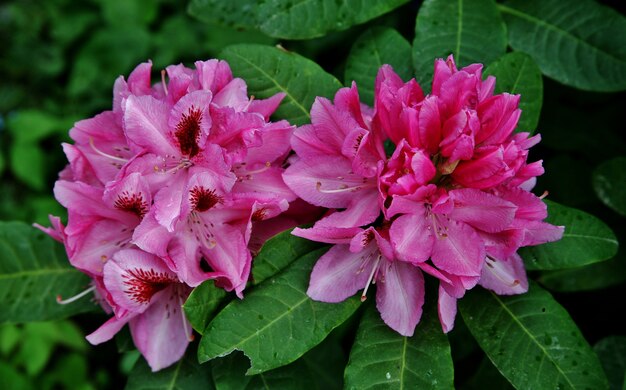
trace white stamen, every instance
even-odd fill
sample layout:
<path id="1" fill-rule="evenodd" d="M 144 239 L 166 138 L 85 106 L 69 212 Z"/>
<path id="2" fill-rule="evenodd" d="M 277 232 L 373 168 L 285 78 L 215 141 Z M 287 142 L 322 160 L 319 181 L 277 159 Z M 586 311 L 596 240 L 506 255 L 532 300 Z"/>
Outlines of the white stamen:
<path id="1" fill-rule="evenodd" d="M 91 137 L 90 136 L 89 141 L 90 147 L 98 154 L 104 157 L 108 158 L 125 163 L 129 161 L 129 160 L 119 157 L 110 155 L 100 150 L 94 145 L 93 138 Z"/>
<path id="2" fill-rule="evenodd" d="M 92 286 L 87 289 L 72 297 L 62 301 L 62 297 L 58 294 L 56 298 L 58 304 L 64 305 L 67 304 L 74 302 L 85 296 L 91 292 L 95 290 L 95 286 Z"/>
<path id="3" fill-rule="evenodd" d="M 539 196 L 539 199 L 543 199 L 542 200 L 549 195 L 549 193 L 546 189 L 546 192 L 545 190 L 541 196 Z"/>
<path id="4" fill-rule="evenodd" d="M 177 294 L 179 303 L 180 305 L 180 312 L 182 317 L 183 327 L 185 334 L 187 337 L 188 341 L 192 342 L 194 339 L 193 331 L 189 329 L 188 325 L 183 308 L 183 304 L 181 295 L 180 295 L 177 290 L 175 293 Z"/>
<path id="5" fill-rule="evenodd" d="M 256 96 L 252 95 L 251 94 L 250 99 L 246 106 L 243 110 L 243 111 L 247 111 L 249 108 L 252 102 L 254 101 L 255 97 Z"/>
<path id="6" fill-rule="evenodd" d="M 242 169 L 237 171 L 238 176 L 241 177 L 240 174 L 247 175 L 247 176 L 252 175 L 259 173 L 261 173 L 267 171 L 271 166 L 271 161 L 270 163 L 269 161 L 264 164 L 264 167 L 256 170 L 251 171 L 247 171 Z"/>
<path id="7" fill-rule="evenodd" d="M 359 186 L 349 187 L 344 184 L 343 184 L 339 187 L 341 188 L 328 190 L 320 188 L 322 186 L 321 182 L 317 182 L 316 184 L 316 188 L 318 192 L 329 194 L 346 192 L 349 191 L 356 191 L 361 189 L 365 187 Z"/>
<path id="8" fill-rule="evenodd" d="M 166 72 L 165 70 L 161 70 L 161 80 L 165 95 L 167 96 L 168 95 L 168 91 L 167 86 L 165 79 Z"/>
<path id="9" fill-rule="evenodd" d="M 377 272 L 381 257 L 379 255 L 376 260 L 373 267 L 368 279 L 367 283 L 362 293 L 361 298 L 361 302 L 365 301 L 367 297 L 366 296 L 370 284 L 375 284 L 372 281 L 374 277 Z"/>

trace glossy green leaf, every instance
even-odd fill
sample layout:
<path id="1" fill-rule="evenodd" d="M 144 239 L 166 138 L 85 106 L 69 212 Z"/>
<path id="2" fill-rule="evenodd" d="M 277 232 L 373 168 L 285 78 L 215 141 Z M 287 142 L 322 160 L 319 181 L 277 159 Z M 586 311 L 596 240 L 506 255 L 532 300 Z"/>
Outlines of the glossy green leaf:
<path id="1" fill-rule="evenodd" d="M 544 286 L 551 290 L 561 292 L 568 292 L 585 291 L 601 289 L 617 285 L 626 282 L 626 262 L 624 257 L 619 254 L 610 260 L 581 267 L 561 270 L 547 271 L 543 271 L 537 279 Z"/>
<path id="2" fill-rule="evenodd" d="M 288 365 L 251 376 L 245 374 L 250 365 L 250 361 L 240 352 L 235 352 L 223 358 L 217 359 L 211 362 L 214 382 L 217 390 L 228 390 L 235 389 L 239 390 L 264 389 L 285 389 L 338 390 L 342 388 L 342 377 L 345 364 L 345 355 L 338 341 L 329 336 L 326 340 L 308 352 L 301 358 Z"/>
<path id="3" fill-rule="evenodd" d="M 409 0 L 362 0 L 358 1 L 350 0 L 267 0 L 258 5 L 258 19 L 261 31 L 273 37 L 288 39 L 307 39 L 322 36 L 329 32 L 344 30 L 356 24 L 360 24 L 390 11 L 407 2 Z"/>
<path id="4" fill-rule="evenodd" d="M 435 58 L 445 58 L 452 53 L 458 68 L 473 63 L 479 63 L 488 64 L 504 54 L 507 44 L 505 26 L 499 14 L 494 0 L 426 0 L 419 9 L 415 28 L 415 38 L 413 44 L 413 60 L 418 82 L 422 85 L 430 85 L 433 73 L 433 66 Z"/>
<path id="5" fill-rule="evenodd" d="M 211 319 L 212 319 L 220 304 L 226 296 L 224 289 L 216 287 L 213 280 L 207 280 L 195 288 L 189 296 L 183 306 L 185 314 L 192 326 L 198 333 L 203 334 L 204 330 Z"/>
<path id="6" fill-rule="evenodd" d="M 232 390 L 236 389 L 241 390 L 264 389 L 270 390 L 275 389 L 315 389 L 315 379 L 312 373 L 308 371 L 306 364 L 300 359 L 291 364 L 251 376 L 246 376 L 245 374 L 250 364 L 249 360 L 242 353 L 234 353 L 212 363 L 215 386 L 217 390 Z"/>
<path id="7" fill-rule="evenodd" d="M 508 26 L 510 44 L 514 49 L 527 53 L 533 57 L 544 74 L 560 82 L 580 89 L 596 91 L 616 91 L 626 89 L 626 18 L 614 10 L 590 0 L 578 0 L 574 2 L 566 2 L 558 0 L 514 0 L 498 6 Z"/>
<path id="8" fill-rule="evenodd" d="M 247 294 L 245 300 L 235 300 L 219 313 L 208 326 L 200 343 L 198 357 L 201 362 L 229 354 L 235 350 L 243 351 L 251 360 L 251 366 L 247 374 L 257 374 L 292 362 L 319 343 L 336 327 L 348 318 L 360 305 L 358 298 L 354 297 L 341 303 L 331 304 L 313 301 L 306 294 L 311 269 L 319 257 L 325 252 L 321 249 L 310 253 L 300 258 L 278 276 L 270 278 Z"/>
<path id="9" fill-rule="evenodd" d="M 218 0 L 193 0 L 189 3 L 188 12 L 191 16 L 195 17 L 204 22 L 218 24 L 236 28 L 255 28 L 257 25 L 257 14 L 258 2 L 254 0 L 232 0 L 228 1 Z"/>
<path id="10" fill-rule="evenodd" d="M 618 157 L 605 162 L 596 168 L 593 174 L 593 187 L 597 195 L 604 204 L 623 216 L 626 216 L 626 157 Z"/>
<path id="11" fill-rule="evenodd" d="M 432 310 L 424 315 L 412 337 L 405 337 L 392 330 L 381 320 L 380 315 L 374 305 L 369 305 L 361 321 L 355 342 L 351 350 L 350 359 L 345 372 L 345 389 L 453 389 L 454 370 L 447 336 L 443 334 L 436 313 Z"/>
<path id="12" fill-rule="evenodd" d="M 302 256 L 320 247 L 319 243 L 298 237 L 291 234 L 292 229 L 280 233 L 266 241 L 263 245 L 259 253 L 254 257 L 252 270 L 253 282 L 255 285 L 260 283 L 279 272 L 296 260 Z"/>
<path id="13" fill-rule="evenodd" d="M 489 291 L 477 288 L 468 293 L 459 303 L 459 308 L 465 322 L 478 343 L 501 373 L 518 389 L 607 389 L 608 383 L 597 357 L 565 309 L 556 302 L 549 293 L 531 282 L 529 293 L 513 296 L 499 296 Z"/>
<path id="14" fill-rule="evenodd" d="M 200 365 L 195 356 L 195 348 L 190 347 L 183 358 L 169 367 L 153 373 L 143 357 L 136 363 L 128 379 L 125 390 L 194 390 L 201 389 L 210 390 L 215 388 L 211 376 L 211 368 L 210 364 Z"/>
<path id="15" fill-rule="evenodd" d="M 276 117 L 287 120 L 296 125 L 300 125 L 310 121 L 309 111 L 316 96 L 322 96 L 332 98 L 337 90 L 342 87 L 341 83 L 331 75 L 327 73 L 317 64 L 295 53 L 286 51 L 282 49 L 261 45 L 242 44 L 228 47 L 221 53 L 221 57 L 228 61 L 235 76 L 245 79 L 248 86 L 248 93 L 258 98 L 266 98 L 283 91 L 286 95 L 281 105 L 275 113 Z"/>
<path id="16" fill-rule="evenodd" d="M 0 388 L 6 389 L 17 390 L 24 390 L 33 389 L 34 387 L 30 382 L 26 376 L 18 371 L 15 367 L 9 364 L 3 360 L 4 361 L 0 361 Z"/>
<path id="17" fill-rule="evenodd" d="M 506 92 L 512 94 L 521 94 L 520 99 L 519 108 L 523 111 L 518 123 L 517 131 L 524 131 L 534 133 L 539 119 L 543 98 L 543 83 L 541 71 L 532 58 L 525 53 L 517 52 L 512 52 L 505 55 L 494 62 L 486 68 L 485 74 L 492 75 L 496 77 L 495 93 L 501 93 Z"/>
<path id="18" fill-rule="evenodd" d="M 597 342 L 593 348 L 598 356 L 608 378 L 611 390 L 620 390 L 626 379 L 626 336 L 609 336 Z"/>
<path id="19" fill-rule="evenodd" d="M 578 267 L 606 260 L 617 254 L 618 242 L 612 230 L 603 222 L 591 214 L 550 201 L 546 201 L 548 208 L 548 217 L 545 221 L 558 226 L 565 226 L 563 237 L 560 241 L 543 244 L 538 246 L 522 248 L 519 252 L 525 262 L 527 270 L 548 270 Z"/>
<path id="20" fill-rule="evenodd" d="M 361 101 L 373 107 L 374 97 L 374 89 L 376 76 L 382 64 L 390 64 L 394 70 L 403 80 L 408 81 L 412 76 L 411 47 L 408 41 L 392 28 L 375 27 L 363 33 L 353 45 L 347 60 L 345 70 L 345 84 L 349 86 L 352 81 L 356 81 Z"/>
<path id="21" fill-rule="evenodd" d="M 43 190 L 45 187 L 45 155 L 42 149 L 39 148 L 37 144 L 25 143 L 15 143 L 11 146 L 10 155 L 10 165 L 13 175 L 28 186 L 36 190 Z"/>
<path id="22" fill-rule="evenodd" d="M 37 110 L 22 110 L 9 117 L 7 123 L 7 127 L 17 142 L 25 143 L 31 143 L 38 141 L 51 135 L 58 131 L 61 124 L 57 117 L 46 112 Z"/>
<path id="23" fill-rule="evenodd" d="M 0 151 L 0 176 L 4 173 L 5 167 L 6 166 L 4 154 L 1 149 Z"/>
<path id="24" fill-rule="evenodd" d="M 73 296 L 88 287 L 89 278 L 70 266 L 62 246 L 34 228 L 20 222 L 0 222 L 0 322 L 16 322 L 39 321 L 61 318 L 92 310 L 99 310 L 98 306 L 87 297 L 68 305 L 60 305 L 55 301 L 58 294 L 65 298 Z"/>
<path id="25" fill-rule="evenodd" d="M 506 378 L 502 375 L 488 358 L 484 357 L 474 375 L 461 388 L 461 390 L 483 390 L 488 383 L 490 388 L 501 390 L 512 390 L 514 388 Z"/>

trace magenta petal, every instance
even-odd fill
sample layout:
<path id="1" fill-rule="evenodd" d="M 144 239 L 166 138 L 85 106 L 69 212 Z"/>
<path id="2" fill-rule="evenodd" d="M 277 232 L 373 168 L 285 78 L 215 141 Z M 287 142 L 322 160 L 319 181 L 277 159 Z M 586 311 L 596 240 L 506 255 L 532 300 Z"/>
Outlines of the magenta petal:
<path id="1" fill-rule="evenodd" d="M 387 325 L 402 335 L 409 337 L 413 335 L 415 328 L 421 317 L 424 300 L 424 280 L 421 272 L 416 266 L 401 262 L 393 262 L 383 261 L 380 266 L 384 276 L 377 284 L 376 304 L 383 320 Z"/>
<path id="2" fill-rule="evenodd" d="M 419 112 L 419 122 L 417 134 L 419 140 L 417 144 L 412 146 L 421 147 L 431 154 L 435 154 L 438 150 L 439 145 L 442 139 L 442 125 L 438 105 L 438 100 L 437 96 L 428 96 L 423 102 L 422 106 Z"/>
<path id="3" fill-rule="evenodd" d="M 132 312 L 144 312 L 151 302 L 154 295 L 171 284 L 179 282 L 178 277 L 168 269 L 161 259 L 153 255 L 137 249 L 127 249 L 116 252 L 111 260 L 106 263 L 104 269 L 104 283 L 113 300 L 119 307 Z"/>
<path id="4" fill-rule="evenodd" d="M 282 92 L 274 95 L 266 99 L 256 99 L 251 102 L 248 109 L 248 112 L 254 112 L 258 113 L 262 115 L 267 122 L 270 117 L 276 110 L 286 95 L 287 94 Z"/>
<path id="5" fill-rule="evenodd" d="M 168 117 L 169 135 L 173 139 L 179 136 L 178 132 L 198 131 L 195 135 L 195 140 L 193 140 L 199 148 L 203 148 L 205 144 L 211 128 L 212 123 L 210 111 L 210 105 L 213 97 L 210 91 L 199 90 L 189 93 L 184 96 L 175 104 Z M 182 150 L 186 145 L 179 145 Z"/>
<path id="6" fill-rule="evenodd" d="M 175 227 L 181 216 L 181 212 L 183 200 L 185 181 L 187 180 L 188 172 L 186 171 L 180 171 L 170 176 L 170 183 L 158 191 L 155 196 L 153 208 L 155 211 L 154 215 L 156 220 L 169 231 L 173 232 Z"/>
<path id="7" fill-rule="evenodd" d="M 455 220 L 464 222 L 478 229 L 491 233 L 498 232 L 509 227 L 514 218 L 517 207 L 512 203 L 495 196 L 476 189 L 467 189 L 450 190 L 449 194 L 454 203 L 454 209 L 448 216 Z"/>
<path id="8" fill-rule="evenodd" d="M 248 149 L 246 158 L 245 160 L 246 164 L 253 164 L 260 163 L 265 164 L 269 162 L 271 163 L 286 156 L 290 150 L 290 140 L 294 131 L 294 126 L 290 125 L 287 121 L 272 122 L 262 128 L 261 136 L 262 140 L 262 145 L 257 147 L 252 147 Z"/>
<path id="9" fill-rule="evenodd" d="M 432 253 L 432 258 L 433 262 L 438 268 L 454 275 L 463 276 L 479 276 L 485 259 L 485 251 L 483 242 L 476 232 L 468 225 L 461 222 L 453 221 L 443 224 L 442 218 L 438 218 L 439 222 L 446 232 L 437 234 Z"/>
<path id="10" fill-rule="evenodd" d="M 124 112 L 124 129 L 130 146 L 135 148 L 137 152 L 144 150 L 161 156 L 172 155 L 177 155 L 180 153 L 174 147 L 168 135 L 168 115 L 169 111 L 166 104 L 150 96 L 134 96 L 130 95 L 126 100 Z"/>
<path id="11" fill-rule="evenodd" d="M 234 78 L 217 93 L 215 95 L 213 102 L 219 106 L 226 106 L 234 108 L 237 111 L 243 111 L 248 106 L 249 102 L 247 94 L 247 86 L 244 80 L 238 78 Z"/>
<path id="12" fill-rule="evenodd" d="M 154 215 L 154 211 L 146 215 L 140 224 L 136 228 L 133 233 L 132 242 L 140 248 L 148 252 L 163 258 L 167 256 L 167 251 L 168 245 L 173 236 L 166 228 L 159 224 Z"/>
<path id="13" fill-rule="evenodd" d="M 182 296 L 178 286 L 171 286 L 157 294 L 154 301 L 146 311 L 132 319 L 129 324 L 134 343 L 145 358 L 153 372 L 166 367 L 176 362 L 183 356 L 191 337 L 191 327 L 184 315 L 182 304 L 186 297 Z"/>
<path id="14" fill-rule="evenodd" d="M 278 167 L 270 167 L 263 171 L 249 176 L 245 176 L 236 182 L 233 188 L 233 192 L 238 193 L 255 193 L 267 195 L 271 194 L 286 200 L 289 202 L 293 201 L 298 198 L 285 183 L 282 176 L 283 170 Z"/>
<path id="15" fill-rule="evenodd" d="M 334 150 L 341 151 L 346 136 L 354 129 L 360 127 L 354 118 L 347 112 L 338 110 L 328 99 L 317 97 L 311 108 L 311 121 L 315 129 L 316 135 L 330 146 Z"/>
<path id="16" fill-rule="evenodd" d="M 232 80 L 232 73 L 228 64 L 224 61 L 220 61 L 214 59 L 206 61 L 196 61 L 194 64 L 196 68 L 198 81 L 202 89 L 209 90 L 215 94 L 219 91 Z"/>
<path id="17" fill-rule="evenodd" d="M 524 221 L 519 224 L 524 228 L 524 240 L 521 246 L 532 246 L 542 244 L 548 242 L 553 242 L 561 239 L 565 230 L 564 226 L 555 226 L 545 222 L 537 221 Z"/>
<path id="18" fill-rule="evenodd" d="M 370 191 L 361 191 L 362 195 L 354 198 L 348 207 L 343 211 L 335 212 L 317 222 L 316 226 L 321 227 L 329 227 L 346 228 L 363 226 L 374 222 L 380 216 L 380 209 L 378 203 L 378 193 L 374 190 Z"/>
<path id="19" fill-rule="evenodd" d="M 503 93 L 486 99 L 478 106 L 478 113 L 481 119 L 481 129 L 476 136 L 476 143 L 485 145 L 502 143 L 508 138 L 515 128 L 519 119 L 521 112 L 518 108 L 520 95 L 511 95 L 507 93 Z"/>
<path id="20" fill-rule="evenodd" d="M 421 205 L 415 210 L 415 214 L 409 214 L 403 215 L 398 218 L 392 223 L 389 234 L 393 246 L 400 260 L 415 263 L 420 263 L 426 261 L 431 255 L 436 240 L 433 234 L 431 223 L 427 220 L 425 208 Z"/>
<path id="21" fill-rule="evenodd" d="M 285 183 L 300 197 L 306 201 L 315 205 L 332 208 L 345 208 L 349 206 L 354 198 L 362 195 L 363 191 L 369 191 L 370 187 L 374 188 L 375 183 L 364 183 L 362 176 L 351 173 L 352 165 L 349 160 L 344 157 L 328 157 L 312 160 L 299 160 L 289 167 L 283 175 Z"/>
<path id="22" fill-rule="evenodd" d="M 444 288 L 440 284 L 439 288 L 438 309 L 438 314 L 441 325 L 444 333 L 447 333 L 453 329 L 454 325 L 455 318 L 457 311 L 457 299 L 448 294 Z"/>
<path id="23" fill-rule="evenodd" d="M 293 235 L 313 241 L 332 244 L 349 244 L 355 235 L 359 234 L 363 230 L 359 227 L 342 228 L 318 226 L 317 223 L 314 227 L 306 229 L 299 228 L 295 228 L 292 232 Z"/>
<path id="24" fill-rule="evenodd" d="M 310 283 L 306 294 L 313 299 L 318 301 L 334 303 L 340 302 L 353 295 L 359 290 L 366 286 L 371 269 L 374 265 L 370 257 L 371 252 L 377 248 L 373 245 L 369 248 L 357 253 L 352 253 L 349 248 L 349 245 L 343 245 L 339 244 L 334 246 L 325 254 L 316 263 L 311 274 Z"/>
<path id="25" fill-rule="evenodd" d="M 120 318 L 114 316 L 108 320 L 95 331 L 90 334 L 86 336 L 87 341 L 93 345 L 97 345 L 110 340 L 114 337 L 129 320 L 133 318 L 136 314 L 132 314 L 128 313 Z"/>
<path id="26" fill-rule="evenodd" d="M 505 260 L 487 258 L 481 274 L 480 285 L 495 292 L 500 295 L 512 295 L 525 293 L 528 289 L 528 282 L 523 262 L 520 256 L 516 253 Z"/>

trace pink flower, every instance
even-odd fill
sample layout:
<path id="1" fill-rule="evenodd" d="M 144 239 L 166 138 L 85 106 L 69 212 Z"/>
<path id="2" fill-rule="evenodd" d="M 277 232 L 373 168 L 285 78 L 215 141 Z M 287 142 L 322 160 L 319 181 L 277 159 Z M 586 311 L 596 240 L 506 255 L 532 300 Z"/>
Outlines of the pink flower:
<path id="1" fill-rule="evenodd" d="M 290 140 L 294 127 L 285 121 L 269 122 L 269 117 L 282 101 L 283 93 L 261 101 L 248 97 L 246 83 L 233 75 L 224 61 L 195 62 L 194 70 L 180 65 L 166 67 L 160 83 L 151 84 L 151 63 L 140 64 L 126 80 L 121 76 L 114 85 L 113 109 L 77 123 L 69 134 L 76 143 L 63 145 L 69 164 L 55 185 L 55 197 L 69 210 L 67 227 L 56 218 L 50 218 L 54 228 L 41 228 L 65 245 L 71 264 L 91 277 L 96 296 L 105 310 L 114 316 L 87 339 L 93 343 L 107 341 L 128 322 L 136 344 L 154 371 L 170 365 L 183 355 L 192 333 L 181 306 L 192 288 L 209 279 L 214 279 L 217 285 L 242 297 L 249 277 L 252 257 L 250 246 L 254 251 L 269 237 L 255 228 L 259 223 L 270 232 L 295 226 L 295 220 L 278 218 L 297 197 L 282 181 L 283 163 L 290 151 Z"/>
<path id="2" fill-rule="evenodd" d="M 505 94 L 493 95 L 495 78 L 481 79 L 481 65 L 475 64 L 458 71 L 451 56 L 447 61 L 436 60 L 432 93 L 426 96 L 414 79 L 405 84 L 387 64 L 380 69 L 376 82 L 374 111 L 360 104 L 356 86 L 339 90 L 333 103 L 318 97 L 311 110 L 312 124 L 296 129 L 291 143 L 298 156 L 284 174 L 285 181 L 298 196 L 315 205 L 332 209 L 310 229 L 296 229 L 293 234 L 336 245 L 317 263 L 312 273 L 308 294 L 314 299 L 329 302 L 341 301 L 363 287 L 363 297 L 370 283 L 378 281 L 377 306 L 384 321 L 401 334 L 410 336 L 419 322 L 424 295 L 422 270 L 439 279 L 439 315 L 443 330 L 447 332 L 453 328 L 457 300 L 478 283 L 500 294 L 517 294 L 527 291 L 527 282 L 523 264 L 516 252 L 519 247 L 558 240 L 564 230 L 541 221 L 547 217 L 544 203 L 529 191 L 536 176 L 542 174 L 541 162 L 527 164 L 528 149 L 539 141 L 539 136 L 531 137 L 526 133 L 513 133 L 521 112 L 518 108 L 519 96 Z M 396 147 L 390 157 L 384 153 L 383 142 L 392 142 Z"/>

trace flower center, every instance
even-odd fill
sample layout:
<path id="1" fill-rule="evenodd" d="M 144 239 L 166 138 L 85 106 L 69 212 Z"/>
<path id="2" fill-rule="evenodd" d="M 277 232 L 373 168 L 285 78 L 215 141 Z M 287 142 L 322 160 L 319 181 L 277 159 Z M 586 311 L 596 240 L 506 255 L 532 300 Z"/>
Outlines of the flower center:
<path id="1" fill-rule="evenodd" d="M 196 186 L 190 192 L 190 199 L 193 209 L 196 211 L 202 212 L 208 210 L 213 207 L 217 204 L 223 202 L 223 198 L 221 196 L 217 195 L 215 190 L 210 190 L 204 187 Z"/>
<path id="2" fill-rule="evenodd" d="M 123 275 L 124 283 L 127 287 L 125 291 L 132 299 L 139 303 L 148 303 L 153 295 L 167 287 L 169 284 L 177 282 L 172 276 L 164 272 L 158 272 L 152 269 L 146 270 L 136 268 L 133 270 L 129 270 Z"/>
<path id="3" fill-rule="evenodd" d="M 181 119 L 176 127 L 175 134 L 180 146 L 181 153 L 186 156 L 193 157 L 199 153 L 198 140 L 200 136 L 200 123 L 202 119 L 202 111 L 192 106 L 189 110 L 187 114 L 183 114 Z"/>
<path id="4" fill-rule="evenodd" d="M 148 210 L 148 205 L 143 199 L 142 195 L 133 193 L 133 194 L 124 191 L 116 200 L 114 203 L 114 207 L 120 210 L 130 212 L 136 214 L 141 220 Z"/>

